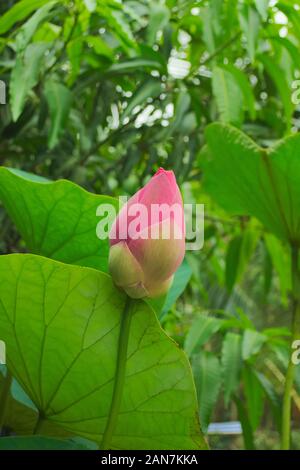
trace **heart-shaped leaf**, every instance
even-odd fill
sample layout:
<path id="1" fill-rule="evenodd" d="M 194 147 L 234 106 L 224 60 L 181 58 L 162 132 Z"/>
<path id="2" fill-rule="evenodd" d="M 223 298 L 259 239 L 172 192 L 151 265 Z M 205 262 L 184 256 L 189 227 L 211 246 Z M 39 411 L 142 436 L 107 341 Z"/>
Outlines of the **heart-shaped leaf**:
<path id="1" fill-rule="evenodd" d="M 0 198 L 25 241 L 28 248 L 31 252 L 71 264 L 76 264 L 95 268 L 107 272 L 108 268 L 108 256 L 109 246 L 108 239 L 100 240 L 96 234 L 96 228 L 100 218 L 95 214 L 99 204 L 110 204 L 117 209 L 117 201 L 111 197 L 92 194 L 71 182 L 64 180 L 53 182 L 23 172 L 19 172 L 1 167 L 0 172 Z"/>
<path id="2" fill-rule="evenodd" d="M 108 275 L 92 269 L 68 265 L 34 255 L 17 254 L 0 256 L 0 330 L 2 339 L 6 342 L 8 367 L 47 421 L 59 425 L 66 430 L 101 444 L 103 435 L 112 421 L 113 416 L 117 418 L 115 425 L 111 431 L 108 446 L 114 449 L 192 449 L 205 448 L 206 444 L 199 429 L 195 391 L 190 368 L 185 355 L 161 329 L 154 313 L 144 301 L 135 301 L 129 309 L 131 327 L 124 328 L 124 315 L 125 295 L 116 289 Z M 121 354 L 118 346 L 120 331 L 124 342 L 128 342 L 127 353 Z M 113 393 L 117 386 L 122 399 L 118 408 L 113 398 Z M 38 433 L 45 433 L 42 423 Z"/>
<path id="3" fill-rule="evenodd" d="M 206 189 L 221 206 L 231 213 L 237 215 L 253 215 L 269 230 L 285 241 L 298 244 L 300 240 L 300 181 L 300 135 L 298 134 L 281 141 L 275 146 L 269 149 L 264 149 L 258 146 L 242 132 L 230 126 L 217 123 L 208 126 L 206 133 L 210 159 L 206 167 Z"/>
<path id="4" fill-rule="evenodd" d="M 7 430 L 20 436 L 32 434 L 38 417 L 37 411 L 34 405 L 28 404 L 29 400 L 14 378 L 11 388 L 11 392 L 8 398 L 5 410 L 4 428 Z M 54 423 L 46 421 L 44 431 L 48 436 L 63 437 L 70 436 L 70 433 L 65 431 L 62 427 L 58 426 Z M 4 384 L 4 377 L 0 372 L 0 395 Z M 0 438 L 0 443 L 3 441 Z"/>

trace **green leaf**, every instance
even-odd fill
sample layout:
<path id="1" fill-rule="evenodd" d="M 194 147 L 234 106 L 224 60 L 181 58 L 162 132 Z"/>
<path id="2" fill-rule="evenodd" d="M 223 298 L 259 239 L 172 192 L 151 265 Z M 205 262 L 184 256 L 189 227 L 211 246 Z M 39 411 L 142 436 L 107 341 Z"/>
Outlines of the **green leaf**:
<path id="1" fill-rule="evenodd" d="M 71 40 L 67 46 L 67 51 L 69 59 L 71 66 L 70 74 L 68 80 L 68 84 L 71 85 L 73 84 L 80 72 L 80 67 L 83 55 L 83 49 L 84 41 L 82 36 L 80 36 L 81 32 L 75 32 L 75 39 Z"/>
<path id="2" fill-rule="evenodd" d="M 252 356 L 258 353 L 265 342 L 267 338 L 266 337 L 266 336 L 254 330 L 248 329 L 247 328 L 244 332 L 243 336 L 242 345 L 242 356 L 243 360 L 247 360 Z"/>
<path id="3" fill-rule="evenodd" d="M 266 21 L 268 16 L 268 14 L 269 0 L 255 0 L 255 5 L 257 10 L 261 16 L 263 21 Z"/>
<path id="4" fill-rule="evenodd" d="M 114 32 L 116 36 L 125 49 L 129 48 L 134 50 L 136 47 L 136 43 L 131 28 L 130 23 L 127 19 L 125 12 L 123 11 L 123 7 L 119 4 L 115 3 L 116 9 L 110 7 L 110 5 L 106 5 L 102 2 L 98 5 L 98 9 L 101 15 L 105 17 L 109 26 Z"/>
<path id="5" fill-rule="evenodd" d="M 226 264 L 225 273 L 226 287 L 230 293 L 236 282 L 237 277 L 238 273 L 238 267 L 239 263 L 240 253 L 242 242 L 242 236 L 238 235 L 231 240 L 228 246 L 226 256 Z"/>
<path id="6" fill-rule="evenodd" d="M 192 275 L 192 270 L 185 258 L 181 265 L 176 272 L 174 278 L 172 285 L 168 292 L 163 306 L 160 315 L 160 320 L 164 317 L 175 303 L 176 301 L 184 291 Z"/>
<path id="7" fill-rule="evenodd" d="M 243 120 L 243 94 L 233 75 L 229 70 L 219 66 L 215 66 L 213 69 L 212 83 L 213 93 L 216 100 L 217 106 L 221 120 L 226 123 L 230 123 L 239 126 Z"/>
<path id="8" fill-rule="evenodd" d="M 206 433 L 209 425 L 214 406 L 216 404 L 221 386 L 222 375 L 221 374 L 221 367 L 218 359 L 214 354 L 204 351 L 193 358 L 192 366 L 194 375 L 198 398 L 200 419 L 202 426 L 203 432 Z"/>
<path id="9" fill-rule="evenodd" d="M 84 0 L 84 3 L 89 12 L 94 12 L 96 10 L 97 4 L 97 0 Z"/>
<path id="10" fill-rule="evenodd" d="M 99 240 L 96 234 L 96 227 L 101 218 L 96 215 L 97 208 L 101 204 L 110 204 L 117 209 L 117 201 L 110 197 L 97 195 L 89 193 L 80 187 L 68 181 L 62 180 L 55 182 L 36 182 L 32 180 L 32 176 L 27 177 L 2 167 L 0 171 L 0 198 L 9 215 L 14 222 L 26 243 L 29 250 L 34 253 L 43 255 L 63 262 L 91 267 L 104 271 L 108 271 L 108 258 L 109 246 L 108 239 Z"/>
<path id="11" fill-rule="evenodd" d="M 255 431 L 259 425 L 262 416 L 264 405 L 264 393 L 259 380 L 253 370 L 249 367 L 245 367 L 243 370 L 243 378 L 244 390 L 246 398 L 246 407 L 252 429 Z"/>
<path id="12" fill-rule="evenodd" d="M 199 349 L 203 345 L 221 328 L 222 324 L 222 320 L 217 319 L 213 317 L 209 317 L 202 314 L 195 319 L 186 337 L 185 342 L 184 348 L 188 356 L 191 356 L 195 349 Z"/>
<path id="13" fill-rule="evenodd" d="M 225 336 L 222 347 L 222 356 L 221 360 L 223 377 L 224 383 L 224 398 L 225 404 L 227 407 L 232 394 L 236 391 L 239 383 L 239 376 L 241 365 L 241 336 L 237 334 L 229 332 Z"/>
<path id="14" fill-rule="evenodd" d="M 110 449 L 190 449 L 207 448 L 200 431 L 196 415 L 197 405 L 191 371 L 185 355 L 162 330 L 153 311 L 143 301 L 135 301 L 127 314 L 131 321 L 127 336 L 128 346 L 124 363 L 124 382 L 120 381 L 120 358 L 118 354 L 119 335 L 124 316 L 125 295 L 115 288 L 109 276 L 96 270 L 63 264 L 34 255 L 16 255 L 0 256 L 0 327 L 1 335 L 7 346 L 7 361 L 8 367 L 48 422 L 54 423 L 73 433 L 99 443 L 113 412 L 117 419 L 108 445 Z M 119 384 L 121 396 L 120 407 L 112 407 L 112 396 L 115 382 Z M 39 429 L 39 434 L 44 434 L 44 422 Z"/>
<path id="15" fill-rule="evenodd" d="M 33 43 L 27 47 L 24 53 L 20 53 L 16 58 L 16 62 L 11 74 L 10 87 L 10 96 L 12 116 L 14 121 L 17 121 L 23 110 L 25 103 L 28 94 L 37 83 L 39 76 L 44 55 L 48 47 L 47 43 Z"/>
<path id="16" fill-rule="evenodd" d="M 107 58 L 112 61 L 114 57 L 113 51 L 109 46 L 100 36 L 95 36 L 89 35 L 83 37 L 84 41 L 86 41 L 90 48 L 91 47 L 92 47 L 95 53 L 101 56 L 103 56 Z"/>
<path id="17" fill-rule="evenodd" d="M 300 146 L 300 135 L 295 135 L 279 142 L 276 146 L 266 149 L 261 148 L 243 133 L 232 127 L 216 123 L 207 127 L 206 136 L 210 151 L 210 160 L 207 164 L 205 172 L 206 180 L 205 187 L 209 194 L 226 210 L 232 214 L 239 215 L 251 215 L 255 217 L 270 231 L 283 240 L 292 243 L 300 243 L 300 188 L 299 184 L 300 174 L 300 161 L 298 157 Z"/>
<path id="18" fill-rule="evenodd" d="M 269 55 L 264 54 L 259 56 L 259 59 L 262 63 L 267 73 L 270 77 L 274 83 L 278 91 L 279 97 L 282 103 L 285 114 L 285 120 L 287 129 L 290 129 L 292 120 L 292 116 L 294 108 L 293 103 L 291 99 L 291 83 L 287 80 L 285 71 L 275 62 L 274 58 L 267 56 Z"/>
<path id="19" fill-rule="evenodd" d="M 150 3 L 150 14 L 146 37 L 147 37 L 147 42 L 151 47 L 155 43 L 157 34 L 160 31 L 167 25 L 170 17 L 170 13 L 168 8 L 164 5 L 154 1 Z"/>
<path id="20" fill-rule="evenodd" d="M 245 449 L 250 450 L 254 450 L 255 448 L 253 431 L 252 430 L 251 425 L 248 418 L 246 409 L 242 401 L 236 396 L 235 399 L 236 407 L 237 405 L 238 416 L 242 426 Z"/>
<path id="21" fill-rule="evenodd" d="M 48 105 L 50 111 L 51 127 L 49 132 L 48 141 L 48 145 L 50 149 L 54 148 L 58 143 L 63 132 L 68 118 L 71 106 L 73 96 L 71 91 L 63 85 L 52 80 L 46 81 L 45 90 L 45 95 Z"/>
<path id="22" fill-rule="evenodd" d="M 264 239 L 266 247 L 271 258 L 272 263 L 279 278 L 280 286 L 282 297 L 283 302 L 287 303 L 288 293 L 290 292 L 292 284 L 291 277 L 291 259 L 288 251 L 276 237 L 271 234 L 265 234 Z"/>
<path id="23" fill-rule="evenodd" d="M 52 1 L 48 2 L 43 6 L 36 11 L 30 18 L 20 29 L 16 37 L 16 43 L 17 51 L 20 52 L 24 51 L 40 24 L 49 18 L 49 14 L 54 5 L 58 3 L 57 1 Z"/>
<path id="24" fill-rule="evenodd" d="M 267 377 L 261 373 L 257 371 L 255 371 L 256 376 L 259 381 L 262 388 L 271 406 L 272 412 L 276 422 L 279 431 L 281 428 L 281 400 L 273 385 Z"/>
<path id="25" fill-rule="evenodd" d="M 202 33 L 203 35 L 203 40 L 206 46 L 209 53 L 212 54 L 215 52 L 216 47 L 216 43 L 213 29 L 211 26 L 213 21 L 211 8 L 208 5 L 207 7 L 203 9 L 202 13 L 203 21 L 203 29 Z"/>
<path id="26" fill-rule="evenodd" d="M 248 52 L 251 62 L 254 62 L 256 51 L 257 39 L 259 34 L 260 22 L 259 14 L 257 12 L 252 6 L 245 3 L 241 3 L 239 10 L 239 16 L 241 28 L 246 38 L 247 42 L 247 46 Z"/>
<path id="27" fill-rule="evenodd" d="M 251 319 L 249 317 L 243 310 L 243 309 L 239 307 L 235 307 L 237 308 L 235 309 L 240 319 L 240 328 L 244 329 L 248 329 L 247 328 L 252 330 L 255 328 L 253 323 Z"/>
<path id="28" fill-rule="evenodd" d="M 37 9 L 49 2 L 49 0 L 21 0 L 5 13 L 0 19 L 0 35 L 4 34 L 12 28 L 14 24 L 21 21 Z"/>
<path id="29" fill-rule="evenodd" d="M 182 125 L 185 117 L 190 107 L 191 102 L 191 98 L 189 94 L 186 90 L 181 90 L 178 94 L 176 101 L 175 111 L 174 116 L 169 125 L 159 134 L 159 138 L 167 140 L 173 133 L 182 129 Z"/>
<path id="30" fill-rule="evenodd" d="M 107 72 L 116 73 L 124 73 L 128 72 L 132 73 L 136 73 L 137 69 L 141 68 L 142 69 L 146 69 L 161 70 L 163 67 L 161 62 L 146 58 L 141 57 L 137 57 L 126 61 L 122 61 L 114 64 L 109 68 Z"/>
<path id="31" fill-rule="evenodd" d="M 258 241 L 259 235 L 258 230 L 254 230 L 249 227 L 243 231 L 240 235 L 234 237 L 230 242 L 228 246 L 226 257 L 226 262 L 225 277 L 227 289 L 231 292 L 235 284 L 241 280 L 243 275 L 247 268 L 252 255 L 256 247 Z"/>
<path id="32" fill-rule="evenodd" d="M 246 74 L 241 70 L 230 64 L 221 66 L 226 70 L 227 70 L 232 74 L 236 81 L 243 95 L 244 107 L 245 111 L 248 111 L 251 119 L 254 120 L 256 116 L 255 101 L 255 97 L 253 89 L 250 83 Z"/>
<path id="33" fill-rule="evenodd" d="M 11 388 L 11 393 L 8 399 L 5 415 L 4 425 L 6 429 L 18 435 L 30 435 L 32 434 L 38 417 L 37 410 L 33 403 L 15 379 L 13 381 Z M 49 436 L 62 437 L 68 437 L 70 434 L 60 427 L 55 424 L 56 423 L 46 422 L 44 430 Z M 3 377 L 0 372 L 0 392 L 3 385 Z"/>
<path id="34" fill-rule="evenodd" d="M 299 59 L 299 53 L 298 48 L 293 42 L 286 38 L 278 37 L 274 36 L 276 37 L 271 37 L 270 40 L 272 42 L 276 45 L 277 44 L 281 49 L 282 51 L 283 47 L 289 54 L 296 68 L 298 67 Z"/>
<path id="35" fill-rule="evenodd" d="M 145 104 L 147 99 L 151 97 L 152 98 L 156 98 L 161 92 L 162 87 L 160 81 L 151 78 L 142 83 L 142 84 L 131 97 L 126 108 L 121 117 L 123 121 L 126 117 L 130 116 L 133 110 L 136 106 Z"/>
<path id="36" fill-rule="evenodd" d="M 271 339 L 275 337 L 283 337 L 287 336 L 287 337 L 291 336 L 291 332 L 289 328 L 287 327 L 274 327 L 272 328 L 267 328 L 263 330 L 263 334 L 267 336 L 267 337 Z"/>
<path id="37" fill-rule="evenodd" d="M 29 437 L 5 437 L 0 439 L 0 450 L 73 450 L 89 450 L 84 446 L 69 440 L 63 440 L 46 437 L 34 436 Z"/>

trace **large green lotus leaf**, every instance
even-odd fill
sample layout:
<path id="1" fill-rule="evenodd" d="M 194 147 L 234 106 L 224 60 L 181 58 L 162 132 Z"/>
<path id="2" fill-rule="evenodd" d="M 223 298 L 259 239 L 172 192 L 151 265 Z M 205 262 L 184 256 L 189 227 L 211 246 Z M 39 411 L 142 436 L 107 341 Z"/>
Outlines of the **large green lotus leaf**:
<path id="1" fill-rule="evenodd" d="M 118 374 L 117 362 L 118 342 L 126 296 L 115 288 L 109 275 L 92 269 L 69 265 L 34 255 L 16 254 L 0 256 L 0 336 L 6 342 L 8 367 L 48 422 L 59 424 L 66 430 L 99 443 L 111 415 L 111 406 L 114 384 Z M 112 436 L 110 448 L 117 449 L 192 449 L 205 448 L 206 444 L 199 429 L 195 391 L 190 367 L 185 355 L 161 328 L 152 309 L 142 301 L 135 301 L 132 306 L 126 365 L 126 372 L 121 404 L 117 412 L 117 422 Z"/>
<path id="2" fill-rule="evenodd" d="M 0 450 L 88 450 L 88 448 L 71 440 L 63 440 L 46 437 L 36 436 L 30 437 L 6 437 L 0 439 Z"/>
<path id="3" fill-rule="evenodd" d="M 255 216 L 270 231 L 283 240 L 293 243 L 300 241 L 300 135 L 298 134 L 281 141 L 275 146 L 268 149 L 264 149 L 258 146 L 242 132 L 228 125 L 216 123 L 209 126 L 206 131 L 206 136 L 209 148 L 209 160 L 205 169 L 205 188 L 220 205 L 232 214 Z"/>
<path id="4" fill-rule="evenodd" d="M 5 415 L 4 426 L 7 430 L 21 436 L 26 435 L 31 435 L 35 427 L 38 415 L 36 409 L 32 406 L 28 406 L 23 402 L 27 401 L 23 399 L 24 392 L 22 392 L 20 386 L 17 388 L 15 379 L 7 402 Z M 49 421 L 45 422 L 45 429 L 48 436 L 63 437 L 70 436 L 70 433 L 66 432 L 63 428 Z M 0 373 L 0 396 L 4 381 L 4 376 Z M 1 444 L 2 439 L 0 439 Z"/>
<path id="5" fill-rule="evenodd" d="M 100 219 L 96 214 L 97 207 L 101 204 L 111 204 L 117 209 L 117 201 L 110 197 L 92 194 L 71 182 L 64 180 L 52 182 L 42 178 L 38 178 L 31 174 L 0 167 L 0 198 L 11 218 L 14 222 L 25 241 L 30 252 L 68 263 L 92 267 L 107 272 L 108 268 L 108 258 L 109 244 L 107 239 L 101 241 L 96 234 L 96 227 Z"/>

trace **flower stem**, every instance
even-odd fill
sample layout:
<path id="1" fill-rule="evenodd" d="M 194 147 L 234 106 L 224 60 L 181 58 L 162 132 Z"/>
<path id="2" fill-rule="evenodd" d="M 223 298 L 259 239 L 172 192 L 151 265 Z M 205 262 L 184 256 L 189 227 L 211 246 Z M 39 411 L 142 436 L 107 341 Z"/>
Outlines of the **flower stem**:
<path id="1" fill-rule="evenodd" d="M 118 346 L 117 361 L 115 375 L 115 379 L 112 399 L 105 429 L 103 435 L 100 447 L 101 450 L 108 450 L 110 447 L 113 434 L 116 425 L 121 403 L 125 378 L 126 369 L 127 353 L 132 313 L 132 299 L 127 296 L 121 319 Z"/>
<path id="2" fill-rule="evenodd" d="M 292 360 L 292 347 L 290 353 L 289 362 L 286 374 L 283 400 L 282 415 L 281 444 L 281 450 L 287 450 L 290 448 L 291 432 L 291 416 L 292 394 L 295 371 L 295 365 Z M 300 297 L 299 299 L 300 291 L 300 274 L 298 266 L 298 258 L 299 252 L 298 247 L 292 247 L 292 282 L 293 302 L 294 306 L 293 310 L 292 331 L 291 346 L 296 339 L 300 339 Z"/>
<path id="3" fill-rule="evenodd" d="M 0 398 L 0 432 L 4 425 L 5 421 L 7 404 L 8 404 L 9 395 L 12 381 L 12 377 L 11 373 L 7 370 L 5 379 L 4 380 L 2 391 Z"/>

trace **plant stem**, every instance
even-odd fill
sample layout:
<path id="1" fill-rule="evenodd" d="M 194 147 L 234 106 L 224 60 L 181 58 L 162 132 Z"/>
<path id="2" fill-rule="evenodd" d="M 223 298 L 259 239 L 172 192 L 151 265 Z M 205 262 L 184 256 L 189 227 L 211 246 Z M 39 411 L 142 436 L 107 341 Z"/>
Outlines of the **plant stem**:
<path id="1" fill-rule="evenodd" d="M 42 427 L 43 423 L 45 419 L 45 417 L 40 411 L 38 415 L 37 421 L 33 430 L 33 435 L 38 435 Z"/>
<path id="2" fill-rule="evenodd" d="M 108 450 L 111 444 L 111 440 L 114 432 L 121 404 L 126 370 L 127 353 L 132 313 L 132 299 L 127 296 L 121 320 L 118 346 L 117 361 L 115 373 L 115 379 L 112 399 L 107 421 L 100 447 L 101 450 Z"/>
<path id="3" fill-rule="evenodd" d="M 295 365 L 292 360 L 292 347 L 290 353 L 289 362 L 286 375 L 283 400 L 282 415 L 281 444 L 281 450 L 287 450 L 290 448 L 291 432 L 291 417 L 292 393 L 295 371 Z M 299 251 L 298 247 L 292 247 L 292 282 L 293 302 L 294 306 L 293 310 L 292 331 L 291 346 L 296 339 L 300 339 L 300 299 L 299 297 L 300 293 L 299 289 L 300 287 L 300 275 L 298 265 L 298 259 Z"/>
<path id="4" fill-rule="evenodd" d="M 240 30 L 238 31 L 237 31 L 235 35 L 230 38 L 219 47 L 210 55 L 204 60 L 201 62 L 201 66 L 202 65 L 206 64 L 212 60 L 236 41 L 239 39 L 242 33 L 242 31 Z"/>
<path id="5" fill-rule="evenodd" d="M 11 385 L 12 381 L 12 377 L 11 373 L 7 370 L 5 379 L 4 380 L 3 387 L 0 399 L 0 433 L 5 422 L 6 410 L 8 402 Z"/>

